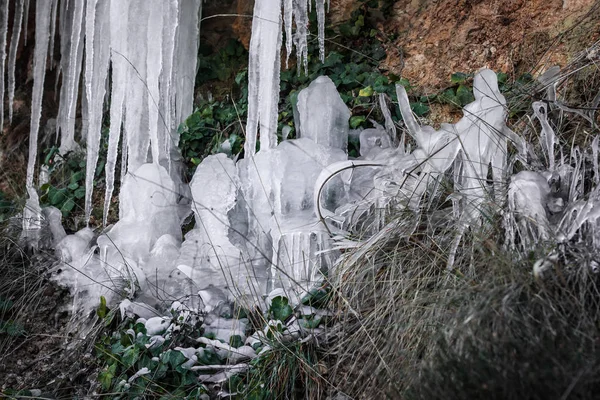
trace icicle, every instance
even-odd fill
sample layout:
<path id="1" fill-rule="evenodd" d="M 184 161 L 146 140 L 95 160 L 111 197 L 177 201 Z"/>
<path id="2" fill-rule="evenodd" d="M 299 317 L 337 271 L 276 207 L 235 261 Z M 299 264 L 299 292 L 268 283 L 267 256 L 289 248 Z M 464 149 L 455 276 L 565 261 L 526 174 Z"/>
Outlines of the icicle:
<path id="1" fill-rule="evenodd" d="M 250 44 L 248 102 L 248 122 L 246 134 L 245 153 L 247 157 L 252 157 L 255 153 L 257 134 L 260 126 L 261 149 L 268 149 L 277 146 L 277 138 L 276 134 L 277 124 L 279 94 L 280 56 L 282 29 L 280 0 L 257 0 L 255 4 L 251 39 Z"/>
<path id="2" fill-rule="evenodd" d="M 9 8 L 8 4 L 8 0 L 0 0 L 0 133 L 1 135 L 4 124 L 4 105 L 5 77 L 6 47 L 7 41 L 8 19 Z"/>
<path id="3" fill-rule="evenodd" d="M 316 0 L 316 5 L 318 25 L 318 31 L 319 53 L 321 62 L 324 62 L 325 58 L 325 40 L 324 36 L 325 32 L 325 0 Z"/>
<path id="4" fill-rule="evenodd" d="M 103 106 L 109 63 L 109 49 L 110 42 L 106 39 L 109 35 L 110 23 L 109 18 L 109 0 L 87 0 L 86 11 L 86 38 L 85 42 L 86 56 L 85 81 L 88 109 L 87 128 L 86 184 L 85 201 L 85 222 L 89 222 L 92 206 L 93 182 L 98 158 L 102 124 Z"/>
<path id="5" fill-rule="evenodd" d="M 286 69 L 288 66 L 289 57 L 291 54 L 293 45 L 292 28 L 293 13 L 294 9 L 293 8 L 293 4 L 294 0 L 283 0 L 284 12 L 284 21 L 286 40 L 286 52 L 287 50 L 286 59 Z"/>
<path id="6" fill-rule="evenodd" d="M 49 66 L 51 71 L 53 69 L 54 59 L 54 43 L 56 31 L 56 23 L 59 0 L 55 0 L 53 6 L 51 19 L 50 32 L 49 55 L 51 62 Z"/>
<path id="7" fill-rule="evenodd" d="M 112 69 L 112 88 L 110 108 L 110 118 L 109 137 L 106 166 L 105 165 L 106 178 L 105 197 L 103 215 L 103 224 L 106 225 L 108 214 L 110 210 L 110 203 L 114 189 L 116 163 L 117 163 L 119 141 L 121 134 L 124 103 L 127 85 L 127 68 L 126 61 L 123 54 L 126 50 L 127 36 L 127 26 L 129 13 L 128 4 L 120 0 L 111 0 L 110 9 L 111 30 L 110 38 Z M 121 182 L 123 177 L 126 166 L 126 141 L 123 136 L 122 157 L 122 163 Z"/>
<path id="8" fill-rule="evenodd" d="M 177 30 L 179 23 L 178 15 L 179 9 L 177 0 L 170 0 L 164 3 L 164 19 L 162 37 L 163 44 L 162 45 L 162 70 L 160 78 L 160 103 L 159 108 L 162 121 L 158 124 L 161 150 L 164 159 L 169 159 L 173 141 L 171 136 L 177 125 L 175 111 L 173 107 L 175 91 L 173 87 L 174 62 L 175 46 Z M 171 173 L 171 166 L 169 161 L 167 165 L 161 164 Z"/>
<path id="9" fill-rule="evenodd" d="M 296 47 L 297 62 L 298 66 L 298 72 L 303 65 L 306 73 L 307 73 L 308 63 L 308 46 L 307 42 L 309 17 L 308 5 L 311 0 L 296 0 L 294 12 L 294 15 L 296 30 L 294 37 L 294 43 Z"/>
<path id="10" fill-rule="evenodd" d="M 149 19 L 149 24 L 152 28 L 148 30 L 147 41 L 150 45 L 148 46 L 147 59 L 147 82 L 148 90 L 147 99 L 149 130 L 149 135 L 151 146 L 152 161 L 157 164 L 160 162 L 160 145 L 158 135 L 160 112 L 158 103 L 160 96 L 159 80 L 162 67 L 162 45 L 163 13 L 162 0 L 151 0 L 148 6 L 150 10 Z"/>
<path id="11" fill-rule="evenodd" d="M 594 174 L 594 180 L 595 184 L 596 184 L 600 183 L 600 173 L 598 159 L 599 151 L 599 144 L 600 136 L 596 135 L 592 142 L 591 149 L 592 147 L 592 151 Z"/>
<path id="12" fill-rule="evenodd" d="M 398 143 L 397 132 L 396 127 L 392 118 L 390 110 L 387 104 L 386 97 L 385 93 L 380 93 L 378 99 L 380 108 L 384 117 L 385 123 L 385 129 L 389 136 L 392 144 L 396 147 L 398 147 Z M 402 147 L 400 147 L 403 151 L 404 145 L 402 142 Z"/>
<path id="13" fill-rule="evenodd" d="M 29 144 L 29 156 L 27 170 L 26 188 L 32 191 L 34 187 L 33 183 L 36 159 L 37 157 L 37 146 L 39 127 L 41 115 L 47 52 L 49 39 L 49 28 L 52 4 L 54 0 L 37 0 L 36 5 L 36 27 L 33 71 L 34 83 L 32 95 L 31 122 Z"/>
<path id="14" fill-rule="evenodd" d="M 125 106 L 125 130 L 127 134 L 127 147 L 128 157 L 127 170 L 134 171 L 147 162 L 149 142 L 148 129 L 148 104 L 146 100 L 148 95 L 148 90 L 146 86 L 147 78 L 147 56 L 148 46 L 154 45 L 147 42 L 147 33 L 149 28 L 149 9 L 146 5 L 146 0 L 133 0 L 128 2 L 129 6 L 129 17 L 127 25 L 127 51 L 124 55 L 127 65 L 128 85 Z"/>
<path id="15" fill-rule="evenodd" d="M 8 73 L 8 94 L 9 116 L 9 122 L 12 122 L 15 85 L 15 70 L 17 50 L 22 24 L 24 4 L 24 0 L 18 0 L 15 11 L 11 41 L 9 52 Z"/>
<path id="16" fill-rule="evenodd" d="M 26 205 L 23 214 L 23 225 L 22 238 L 29 246 L 37 247 L 40 238 L 41 220 L 42 219 L 38 196 L 33 184 L 37 151 L 37 144 L 41 114 L 44 83 L 49 36 L 49 26 L 51 14 L 51 9 L 53 0 L 38 0 L 36 6 L 36 23 L 33 74 L 34 80 L 32 96 L 31 121 L 30 125 L 29 154 L 27 169 L 26 187 L 29 197 L 26 201 Z"/>
<path id="17" fill-rule="evenodd" d="M 199 41 L 199 30 L 201 7 L 201 0 L 179 0 L 179 20 L 175 53 L 175 59 L 178 63 L 174 66 L 175 100 L 176 125 L 182 123 L 193 112 L 193 99 Z M 173 145 L 178 146 L 178 139 L 177 135 Z"/>
<path id="18" fill-rule="evenodd" d="M 540 122 L 542 129 L 541 138 L 542 142 L 542 146 L 547 153 L 548 156 L 549 170 L 554 170 L 555 166 L 555 162 L 554 145 L 556 140 L 556 136 L 553 129 L 548 122 L 547 117 L 547 107 L 544 103 L 540 102 L 534 102 L 532 105 L 535 115 Z"/>
<path id="19" fill-rule="evenodd" d="M 79 89 L 79 84 L 82 65 L 83 51 L 83 46 L 80 45 L 82 35 L 84 8 L 85 2 L 78 0 L 69 5 L 74 6 L 72 24 L 70 34 L 70 44 L 68 53 L 61 52 L 63 58 L 68 56 L 68 70 L 63 72 L 63 87 L 61 91 L 61 108 L 63 108 L 63 115 L 59 120 L 61 135 L 60 155 L 77 149 L 77 144 L 75 141 L 75 123 L 76 107 Z M 64 107 L 62 102 L 66 103 Z"/>
<path id="20" fill-rule="evenodd" d="M 29 10 L 30 0 L 25 0 L 24 9 L 24 44 L 26 47 L 27 43 L 27 37 L 29 14 Z"/>

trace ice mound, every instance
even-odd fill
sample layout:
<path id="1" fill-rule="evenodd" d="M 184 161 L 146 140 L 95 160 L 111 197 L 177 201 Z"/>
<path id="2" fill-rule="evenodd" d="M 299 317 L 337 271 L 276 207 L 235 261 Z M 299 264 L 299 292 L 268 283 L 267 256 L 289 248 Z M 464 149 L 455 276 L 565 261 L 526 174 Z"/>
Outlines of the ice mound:
<path id="1" fill-rule="evenodd" d="M 299 138 L 310 138 L 316 143 L 325 146 L 346 151 L 347 147 L 349 130 L 348 121 L 350 117 L 350 111 L 341 98 L 332 80 L 326 76 L 321 76 L 316 79 L 305 89 L 300 92 L 298 96 L 297 111 L 298 118 L 295 122 L 296 126 L 296 130 Z"/>

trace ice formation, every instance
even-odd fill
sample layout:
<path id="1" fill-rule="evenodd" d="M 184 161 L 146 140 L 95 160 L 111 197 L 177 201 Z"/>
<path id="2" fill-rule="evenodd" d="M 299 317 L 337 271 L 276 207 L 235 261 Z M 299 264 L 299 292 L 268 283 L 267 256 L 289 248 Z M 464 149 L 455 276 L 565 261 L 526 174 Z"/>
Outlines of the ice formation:
<path id="1" fill-rule="evenodd" d="M 598 189 L 583 191 L 584 156 L 577 149 L 569 157 L 555 155 L 557 136 L 548 119 L 549 102 L 535 102 L 532 108 L 541 128 L 541 145 L 548 170 L 524 171 L 509 177 L 508 147 L 511 142 L 523 161 L 526 150 L 523 140 L 506 126 L 506 100 L 500 92 L 495 73 L 485 68 L 474 76 L 474 101 L 464 107 L 464 115 L 456 124 L 444 124 L 438 129 L 420 124 L 412 112 L 405 88 L 397 85 L 397 96 L 406 131 L 416 145 L 413 150 L 400 138 L 383 94 L 378 98 L 386 125 L 351 132 L 347 124 L 351 114 L 329 77 L 319 77 L 299 93 L 294 113 L 297 138 L 287 139 L 289 130 L 282 132 L 283 141 L 277 141 L 280 58 L 283 31 L 288 57 L 295 44 L 299 68 L 306 65 L 310 0 L 256 0 L 250 48 L 248 118 L 244 160 L 234 161 L 230 153 L 207 156 L 198 166 L 189 187 L 181 182 L 176 156 L 178 141 L 175 128 L 191 113 L 198 41 L 200 0 L 39 0 L 36 4 L 36 28 L 30 148 L 27 181 L 28 198 L 24 214 L 24 237 L 35 247 L 45 217 L 61 262 L 59 280 L 75 289 L 75 307 L 87 316 L 102 295 L 111 306 L 119 303 L 123 314 L 140 316 L 155 344 L 174 327 L 157 313 L 174 300 L 207 312 L 207 330 L 226 342 L 235 333 L 244 339 L 245 325 L 220 316 L 232 298 L 264 306 L 281 294 L 295 300 L 322 281 L 335 265 L 341 247 L 358 244 L 339 240 L 349 233 L 386 235 L 389 210 L 405 209 L 417 214 L 438 194 L 441 180 L 452 180 L 451 211 L 458 232 L 449 255 L 449 267 L 464 233 L 485 224 L 485 211 L 508 202 L 503 214 L 508 246 L 514 248 L 552 239 L 562 242 L 574 239 L 583 227 L 595 227 L 600 214 Z M 62 153 L 78 150 L 84 142 L 87 150 L 85 217 L 89 221 L 105 101 L 110 98 L 110 111 L 104 215 L 106 225 L 121 145 L 120 221 L 96 235 L 89 227 L 68 236 L 60 224 L 60 211 L 50 208 L 41 211 L 33 180 L 47 55 L 53 49 L 55 29 L 60 32 L 60 106 L 57 125 Z M 29 1 L 16 0 L 13 30 L 8 56 L 9 120 L 12 116 L 16 48 Z M 541 78 L 550 101 L 556 100 L 559 71 L 553 70 Z M 0 13 L 0 70 L 4 71 L 8 14 Z M 316 0 L 320 54 L 323 59 L 325 0 Z M 360 140 L 360 157 L 350 160 L 346 151 L 351 133 Z M 76 107 L 80 102 L 85 123 L 79 136 L 75 130 Z M 592 145 L 595 184 L 599 183 L 597 138 Z M 182 238 L 181 224 L 193 212 L 195 227 Z M 193 369 L 198 349 L 179 349 Z M 243 357 L 256 356 L 250 347 Z"/>

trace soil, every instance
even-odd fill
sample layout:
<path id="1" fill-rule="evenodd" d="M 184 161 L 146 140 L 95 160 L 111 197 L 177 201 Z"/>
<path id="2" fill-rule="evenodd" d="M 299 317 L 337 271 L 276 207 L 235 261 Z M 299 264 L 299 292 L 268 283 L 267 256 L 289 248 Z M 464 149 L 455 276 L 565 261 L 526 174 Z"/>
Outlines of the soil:
<path id="1" fill-rule="evenodd" d="M 68 291 L 47 279 L 48 256 L 44 255 L 20 259 L 22 270 L 29 270 L 26 274 L 17 275 L 12 253 L 13 249 L 2 249 L 5 267 L 1 267 L 4 276 L 11 276 L 13 285 L 2 284 L 0 295 L 0 299 L 10 299 L 14 304 L 13 308 L 0 315 L 3 320 L 11 320 L 22 327 L 24 333 L 15 335 L 0 334 L 0 395 L 9 391 L 39 389 L 43 398 L 83 398 L 92 385 L 90 380 L 96 369 L 91 352 L 93 341 L 87 341 L 71 351 L 66 348 L 75 341 L 67 331 L 69 316 L 68 310 L 71 299 Z"/>

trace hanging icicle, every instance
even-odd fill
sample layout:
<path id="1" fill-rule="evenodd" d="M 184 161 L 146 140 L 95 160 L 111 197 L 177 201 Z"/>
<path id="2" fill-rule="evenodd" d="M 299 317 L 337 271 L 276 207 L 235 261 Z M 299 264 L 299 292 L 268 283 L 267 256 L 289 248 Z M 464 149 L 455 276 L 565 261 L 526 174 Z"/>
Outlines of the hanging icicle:
<path id="1" fill-rule="evenodd" d="M 246 132 L 245 153 L 247 157 L 251 157 L 255 154 L 257 138 L 260 130 L 260 149 L 274 148 L 277 144 L 277 124 L 279 93 L 280 65 L 280 53 L 282 41 L 282 19 L 286 38 L 286 66 L 292 50 L 292 43 L 296 46 L 297 65 L 300 73 L 302 66 L 306 72 L 308 65 L 308 26 L 312 0 L 257 0 L 255 4 L 253 19 L 248 72 L 249 79 L 248 92 L 248 122 Z M 321 62 L 325 57 L 325 0 L 315 0 L 318 24 L 318 38 Z M 295 21 L 295 33 L 292 35 L 292 25 Z"/>
<path id="2" fill-rule="evenodd" d="M 15 12 L 9 52 L 8 67 L 8 95 L 9 117 L 9 122 L 12 122 L 15 87 L 15 71 L 17 50 L 20 36 L 23 16 L 24 4 L 24 0 L 18 0 L 18 2 L 15 6 Z"/>
<path id="3" fill-rule="evenodd" d="M 86 59 L 85 77 L 86 95 L 88 107 L 88 119 L 84 121 L 87 126 L 87 141 L 85 211 L 85 221 L 89 222 L 92 209 L 93 182 L 98 158 L 101 135 L 103 106 L 105 94 L 106 82 L 109 66 L 109 43 L 106 39 L 109 35 L 110 26 L 108 16 L 110 11 L 109 6 L 109 0 L 88 0 L 86 8 L 86 39 L 85 43 Z"/>
<path id="4" fill-rule="evenodd" d="M 260 125 L 260 143 L 261 149 L 274 148 L 277 144 L 276 128 L 277 124 L 279 94 L 280 62 L 280 51 L 282 39 L 281 0 L 257 0 L 255 4 L 250 47 L 248 74 L 249 78 L 248 95 L 248 122 L 246 132 L 246 141 L 244 146 L 246 157 L 252 157 L 256 151 L 256 141 Z"/>
<path id="5" fill-rule="evenodd" d="M 0 0 L 0 133 L 4 124 L 4 103 L 5 81 L 5 73 L 6 51 L 7 40 L 8 22 L 8 12 L 9 14 L 8 0 Z"/>

